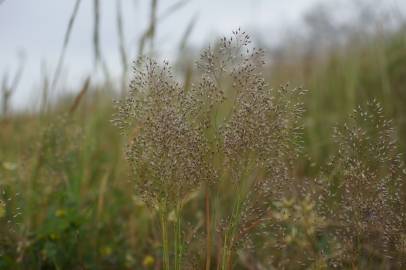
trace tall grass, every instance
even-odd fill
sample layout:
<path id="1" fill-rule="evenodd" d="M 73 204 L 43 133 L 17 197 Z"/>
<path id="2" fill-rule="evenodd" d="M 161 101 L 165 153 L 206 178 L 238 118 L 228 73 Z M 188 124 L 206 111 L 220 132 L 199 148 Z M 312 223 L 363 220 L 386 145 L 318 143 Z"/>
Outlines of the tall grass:
<path id="1" fill-rule="evenodd" d="M 268 52 L 254 48 L 247 34 L 238 30 L 229 38 L 222 38 L 201 53 L 196 65 L 189 59 L 180 57 L 177 64 L 187 67 L 180 73 L 168 64 L 144 57 L 136 64 L 127 93 L 120 96 L 111 88 L 112 84 L 96 84 L 92 77 L 87 77 L 76 95 L 64 97 L 55 104 L 48 104 L 45 90 L 43 105 L 49 107 L 40 114 L 12 114 L 7 110 L 11 94 L 3 100 L 7 121 L 0 121 L 0 269 L 341 269 L 404 269 L 406 262 L 406 170 L 404 165 L 405 117 L 404 111 L 405 57 L 404 28 L 366 34 L 364 41 L 350 33 L 346 43 L 326 47 L 319 51 L 306 51 L 286 45 L 267 62 Z M 128 62 L 119 3 L 117 9 L 117 29 L 120 41 L 120 54 L 124 74 Z M 146 41 L 154 41 L 158 22 L 163 18 L 157 15 L 158 1 L 151 1 L 151 18 Z M 180 49 L 185 50 L 188 36 L 194 25 L 193 19 L 187 28 Z M 181 1 L 162 14 L 171 14 L 187 2 Z M 15 91 L 14 83 L 5 80 L 3 89 Z M 44 90 L 48 87 L 49 76 L 44 74 Z M 112 107 L 112 97 L 120 100 Z M 289 85 L 302 85 L 307 91 Z M 63 60 L 67 44 L 60 53 Z M 155 43 L 150 51 L 159 49 Z M 68 39 L 72 26 L 68 26 Z"/>

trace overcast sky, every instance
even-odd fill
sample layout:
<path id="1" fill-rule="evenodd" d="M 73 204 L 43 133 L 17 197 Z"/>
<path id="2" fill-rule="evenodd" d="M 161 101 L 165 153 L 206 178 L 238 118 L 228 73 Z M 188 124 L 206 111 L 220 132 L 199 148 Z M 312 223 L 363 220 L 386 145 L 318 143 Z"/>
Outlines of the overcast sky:
<path id="1" fill-rule="evenodd" d="M 38 93 L 41 74 L 41 63 L 45 63 L 48 73 L 52 73 L 61 50 L 64 35 L 74 4 L 77 0 L 0 0 L 0 77 L 6 72 L 13 73 L 16 69 L 22 54 L 25 58 L 25 67 L 22 82 L 12 100 L 14 106 L 28 108 L 33 105 L 32 100 L 38 100 Z M 180 38 L 191 20 L 196 17 L 197 21 L 189 40 L 190 44 L 199 48 L 203 46 L 216 35 L 227 35 L 240 26 L 244 29 L 258 33 L 268 42 L 278 38 L 278 34 L 291 27 L 301 27 L 303 14 L 316 4 L 322 2 L 327 2 L 339 5 L 340 0 L 220 0 L 191 0 L 184 7 L 160 23 L 157 30 L 156 43 L 161 55 L 170 58 L 178 44 Z M 73 89 L 91 72 L 93 65 L 93 57 L 91 46 L 93 19 L 92 9 L 93 5 L 93 0 L 82 0 L 79 12 L 73 30 L 70 43 L 67 51 L 62 81 L 63 85 Z M 102 52 L 114 74 L 118 74 L 120 70 L 118 53 L 116 23 L 115 0 L 101 0 L 101 36 Z M 135 57 L 137 41 L 147 25 L 150 0 L 122 0 L 125 22 L 126 45 L 132 57 Z M 167 8 L 178 1 L 172 0 L 159 0 L 158 5 L 158 16 L 164 13 Z M 386 0 L 394 2 L 406 2 L 402 0 Z"/>

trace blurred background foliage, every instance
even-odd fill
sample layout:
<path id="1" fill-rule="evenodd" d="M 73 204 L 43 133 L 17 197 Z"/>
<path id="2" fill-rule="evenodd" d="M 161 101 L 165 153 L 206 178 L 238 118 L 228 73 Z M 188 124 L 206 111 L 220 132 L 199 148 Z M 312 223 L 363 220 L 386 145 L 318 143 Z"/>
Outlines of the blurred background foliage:
<path id="1" fill-rule="evenodd" d="M 65 58 L 70 56 L 66 51 L 69 46 L 70 36 L 81 1 L 77 0 L 73 8 L 56 71 L 42 77 L 42 88 L 37 89 L 41 100 L 40 110 L 29 113 L 12 111 L 9 99 L 19 90 L 18 86 L 25 64 L 12 76 L 3 76 L 1 87 L 0 154 L 0 269 L 160 269 L 161 259 L 159 226 L 156 222 L 156 214 L 145 207 L 136 196 L 123 155 L 123 140 L 109 122 L 113 113 L 112 100 L 126 93 L 131 72 L 130 57 L 124 45 L 119 0 L 117 2 L 117 24 L 122 74 L 119 78 L 112 77 L 100 48 L 99 23 L 99 0 L 94 1 L 94 19 L 93 43 L 95 67 L 103 73 L 101 80 L 88 73 L 80 88 L 73 94 L 66 94 L 55 100 L 48 97 L 58 82 Z M 342 124 L 357 106 L 375 98 L 382 106 L 385 116 L 394 120 L 402 154 L 406 152 L 406 22 L 396 9 L 386 14 L 378 13 L 374 2 L 363 1 L 353 9 L 355 20 L 338 20 L 333 6 L 327 4 L 317 6 L 305 15 L 306 32 L 291 30 L 276 44 L 269 46 L 254 35 L 254 43 L 265 50 L 266 63 L 262 71 L 268 83 L 275 88 L 288 82 L 293 86 L 301 86 L 310 91 L 305 97 L 304 138 L 304 152 L 306 157 L 296 166 L 300 177 L 313 177 L 320 174 L 338 147 L 332 140 L 333 126 Z M 194 20 L 188 25 L 180 43 L 178 56 L 171 61 L 177 75 L 184 83 L 184 88 L 190 88 L 193 78 L 199 75 L 193 64 L 198 57 L 199 49 L 188 46 L 188 35 L 193 31 Z M 156 33 L 159 29 L 157 11 L 159 0 L 151 0 L 148 26 L 138 42 L 138 55 L 159 55 L 160 44 L 155 42 Z M 188 208 L 190 217 L 200 223 L 204 214 L 200 209 L 200 196 Z M 238 269 L 262 269 L 243 254 L 239 254 Z M 166 16 L 175 16 L 184 1 L 180 1 L 167 11 Z M 293 263 L 285 269 L 304 269 L 299 265 Z M 321 265 L 308 266 L 312 269 L 326 269 Z M 297 203 L 301 207 L 311 202 L 303 200 Z M 292 221 L 293 226 L 303 230 L 302 225 Z M 277 207 L 292 207 L 284 202 Z M 358 269 L 373 269 L 360 265 Z"/>

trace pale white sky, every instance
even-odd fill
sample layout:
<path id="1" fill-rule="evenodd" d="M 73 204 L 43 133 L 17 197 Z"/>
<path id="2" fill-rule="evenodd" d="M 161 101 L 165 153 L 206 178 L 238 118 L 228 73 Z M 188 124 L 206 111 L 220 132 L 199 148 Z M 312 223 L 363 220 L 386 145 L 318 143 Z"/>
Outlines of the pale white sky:
<path id="1" fill-rule="evenodd" d="M 41 75 L 41 63 L 46 63 L 48 74 L 52 72 L 59 56 L 67 23 L 76 0 L 0 0 L 0 77 L 6 72 L 12 73 L 17 67 L 19 56 L 23 52 L 26 58 L 23 80 L 12 100 L 13 105 L 18 108 L 34 106 L 32 100 L 37 101 L 41 93 L 38 93 Z M 198 16 L 196 24 L 190 37 L 190 43 L 194 46 L 199 48 L 203 46 L 217 35 L 227 35 L 240 26 L 244 29 L 259 34 L 267 42 L 272 43 L 284 29 L 302 26 L 302 15 L 317 3 L 328 2 L 334 6 L 346 0 L 203 0 L 191 0 L 184 7 L 160 23 L 157 30 L 156 45 L 161 56 L 170 58 L 188 24 L 194 16 Z M 78 16 L 71 37 L 65 60 L 65 67 L 61 84 L 72 89 L 82 83 L 82 79 L 93 70 L 93 56 L 91 48 L 93 20 L 92 8 L 93 0 L 82 0 Z M 101 0 L 101 37 L 102 51 L 109 64 L 110 68 L 114 74 L 119 74 L 120 70 L 117 41 L 115 0 Z M 125 20 L 126 45 L 131 57 L 135 57 L 137 41 L 147 25 L 150 0 L 122 0 Z M 159 0 L 158 5 L 158 17 L 170 6 L 178 1 L 172 0 Z M 406 2 L 402 0 L 386 0 L 401 3 Z"/>

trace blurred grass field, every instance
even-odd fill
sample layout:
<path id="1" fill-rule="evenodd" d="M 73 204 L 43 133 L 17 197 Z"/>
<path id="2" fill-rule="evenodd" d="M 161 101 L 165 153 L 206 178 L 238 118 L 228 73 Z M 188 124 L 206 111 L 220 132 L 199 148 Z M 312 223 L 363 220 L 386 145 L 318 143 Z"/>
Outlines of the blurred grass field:
<path id="1" fill-rule="evenodd" d="M 13 94 L 13 84 L 3 81 L 3 110 L 0 126 L 0 269 L 162 269 L 162 259 L 160 230 L 157 213 L 145 206 L 140 200 L 134 187 L 130 169 L 123 152 L 126 141 L 113 126 L 110 120 L 115 112 L 112 101 L 127 91 L 126 83 L 106 81 L 97 82 L 90 75 L 76 95 L 68 95 L 54 102 L 47 101 L 46 95 L 53 81 L 39 90 L 45 97 L 41 109 L 33 113 L 15 113 L 9 109 L 9 96 Z M 323 169 L 337 150 L 337 146 L 332 139 L 334 126 L 343 124 L 355 108 L 374 98 L 382 105 L 385 117 L 393 119 L 402 155 L 406 152 L 406 26 L 402 21 L 395 27 L 382 28 L 378 22 L 372 31 L 362 31 L 361 25 L 345 33 L 345 42 L 339 43 L 318 44 L 312 37 L 287 40 L 276 48 L 264 48 L 267 63 L 262 71 L 267 83 L 274 88 L 287 83 L 292 87 L 301 86 L 309 91 L 304 100 L 305 114 L 303 119 L 304 129 L 303 157 L 295 166 L 297 178 L 316 177 L 324 173 Z M 176 73 L 188 88 L 199 73 L 194 67 L 195 57 L 183 53 L 172 63 Z M 188 204 L 185 215 L 193 227 L 204 225 L 204 194 L 198 191 Z M 345 269 L 402 269 L 406 264 L 387 265 L 380 259 L 369 261 L 360 259 L 357 265 L 341 267 Z M 243 251 L 238 253 L 234 269 L 264 269 Z M 304 266 L 295 263 L 297 252 L 290 249 L 292 262 L 286 261 L 283 269 L 329 269 L 325 265 L 316 263 Z M 148 46 L 147 41 L 153 42 L 155 18 L 151 13 L 151 23 L 140 43 L 140 47 Z M 126 52 L 122 49 L 124 81 L 132 77 L 131 69 L 125 65 Z M 406 232 L 402 231 L 404 246 L 398 250 L 404 264 L 406 257 Z M 275 248 L 267 252 L 259 250 L 257 255 L 261 258 L 268 256 L 262 253 L 279 254 Z M 97 49 L 98 35 L 94 34 L 95 58 L 101 57 Z M 223 186 L 219 192 L 230 195 L 228 188 Z M 159 51 L 159 43 L 154 47 Z M 307 202 L 298 200 L 298 204 Z"/>

